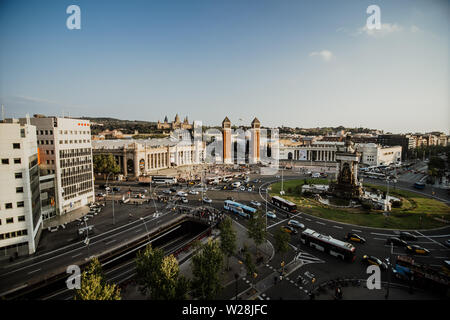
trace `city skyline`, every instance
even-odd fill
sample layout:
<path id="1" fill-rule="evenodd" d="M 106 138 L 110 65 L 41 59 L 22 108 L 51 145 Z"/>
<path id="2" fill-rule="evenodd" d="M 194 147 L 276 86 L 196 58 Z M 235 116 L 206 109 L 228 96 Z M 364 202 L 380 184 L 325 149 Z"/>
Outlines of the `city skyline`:
<path id="1" fill-rule="evenodd" d="M 81 30 L 68 30 L 66 26 L 66 8 L 74 3 L 50 1 L 45 4 L 3 1 L 0 7 L 0 35 L 3 49 L 0 53 L 0 102 L 5 105 L 6 117 L 22 117 L 26 114 L 69 115 L 75 117 L 111 117 L 120 119 L 157 121 L 177 113 L 212 126 L 217 125 L 227 115 L 235 125 L 246 125 L 256 115 L 264 125 L 311 128 L 328 126 L 363 127 L 398 133 L 439 131 L 449 134 L 448 2 L 397 1 L 393 3 L 380 1 L 382 29 L 378 31 L 365 28 L 370 1 L 349 1 L 344 3 L 264 2 L 210 2 L 200 1 L 161 3 L 136 1 L 129 3 L 75 2 L 81 9 Z"/>

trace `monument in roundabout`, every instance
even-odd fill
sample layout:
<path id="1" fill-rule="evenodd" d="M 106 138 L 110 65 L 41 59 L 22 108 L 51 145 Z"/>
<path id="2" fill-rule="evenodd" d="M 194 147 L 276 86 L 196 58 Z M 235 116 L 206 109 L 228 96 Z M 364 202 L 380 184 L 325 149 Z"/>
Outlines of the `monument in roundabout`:
<path id="1" fill-rule="evenodd" d="M 334 207 L 350 207 L 359 206 L 363 203 L 371 203 L 375 209 L 380 209 L 386 211 L 391 211 L 391 201 L 399 200 L 398 198 L 390 196 L 383 197 L 382 194 L 377 194 L 363 190 L 362 182 L 358 178 L 358 167 L 361 154 L 356 149 L 350 135 L 347 135 L 343 146 L 339 146 L 336 153 L 337 171 L 336 173 L 337 177 L 336 181 L 332 181 L 329 185 L 302 185 L 302 192 L 307 191 L 314 194 L 317 200 L 323 204 Z M 321 195 L 326 196 L 323 199 Z"/>
<path id="2" fill-rule="evenodd" d="M 351 140 L 351 136 L 347 134 L 344 146 L 339 146 L 336 153 L 337 169 L 337 181 L 330 183 L 329 190 L 328 190 L 330 194 L 338 198 L 352 200 L 359 200 L 364 193 L 361 182 L 358 179 L 358 166 L 361 153 L 357 152 L 353 142 Z"/>

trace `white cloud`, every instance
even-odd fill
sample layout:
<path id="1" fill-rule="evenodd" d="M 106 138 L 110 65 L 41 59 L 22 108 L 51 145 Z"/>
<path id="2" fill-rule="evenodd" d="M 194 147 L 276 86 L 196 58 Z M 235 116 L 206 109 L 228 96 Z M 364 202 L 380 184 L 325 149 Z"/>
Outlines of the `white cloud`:
<path id="1" fill-rule="evenodd" d="M 377 37 L 383 37 L 390 34 L 402 31 L 403 27 L 397 24 L 383 23 L 385 24 L 381 24 L 381 28 L 379 29 L 368 29 L 367 24 L 363 27 L 358 29 L 357 34 L 357 35 L 364 34 L 364 33 L 370 36 Z"/>
<path id="2" fill-rule="evenodd" d="M 311 56 L 318 56 L 322 57 L 323 60 L 327 62 L 331 61 L 335 57 L 331 51 L 325 50 L 323 50 L 319 52 L 312 52 L 308 55 Z"/>
<path id="3" fill-rule="evenodd" d="M 410 29 L 412 33 L 423 32 L 421 31 L 423 30 L 418 27 L 414 25 L 412 25 Z"/>

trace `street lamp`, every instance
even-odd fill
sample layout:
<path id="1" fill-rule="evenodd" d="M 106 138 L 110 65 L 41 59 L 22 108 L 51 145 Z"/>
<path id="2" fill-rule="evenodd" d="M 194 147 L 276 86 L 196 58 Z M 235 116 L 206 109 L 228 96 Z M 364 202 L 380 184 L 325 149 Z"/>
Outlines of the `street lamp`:
<path id="1" fill-rule="evenodd" d="M 239 274 L 237 273 L 234 274 L 236 286 L 236 295 L 235 300 L 238 300 L 238 284 Z"/>
<path id="2" fill-rule="evenodd" d="M 87 256 L 88 261 L 89 259 L 89 229 L 87 225 L 87 220 L 86 218 L 84 219 L 87 235 L 85 241 L 84 241 L 87 246 L 88 255 Z"/>
<path id="3" fill-rule="evenodd" d="M 391 241 L 391 247 L 390 254 L 388 260 L 388 265 L 389 271 L 388 280 L 387 291 L 385 297 L 385 299 L 388 299 L 389 295 L 390 284 L 391 278 L 391 264 L 393 249 L 393 244 Z"/>
<path id="4" fill-rule="evenodd" d="M 149 234 L 148 230 L 146 226 L 146 222 L 143 220 L 145 220 L 144 217 L 140 217 L 140 220 L 144 222 L 143 223 L 145 227 L 148 239 L 149 240 L 150 240 L 149 235 Z"/>
<path id="5" fill-rule="evenodd" d="M 111 188 L 112 192 L 112 207 L 113 221 L 113 225 L 115 225 L 115 221 L 114 204 L 114 188 Z M 108 180 L 110 175 L 113 174 L 114 176 L 114 173 L 112 172 L 110 172 L 107 177 L 106 182 L 106 186 L 108 186 Z M 106 197 L 105 198 L 106 200 Z"/>

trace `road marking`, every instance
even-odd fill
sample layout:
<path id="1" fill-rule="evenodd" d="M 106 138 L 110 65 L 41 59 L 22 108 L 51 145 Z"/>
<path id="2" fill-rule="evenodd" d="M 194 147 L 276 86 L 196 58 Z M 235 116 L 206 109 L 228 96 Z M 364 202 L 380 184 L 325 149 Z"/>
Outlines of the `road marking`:
<path id="1" fill-rule="evenodd" d="M 343 229 L 343 227 L 339 226 L 333 226 L 334 228 Z"/>
<path id="2" fill-rule="evenodd" d="M 415 231 L 415 232 L 424 237 L 436 243 L 445 248 L 445 246 L 441 243 L 434 240 L 429 237 L 426 236 L 418 231 Z"/>
<path id="3" fill-rule="evenodd" d="M 379 238 L 373 238 L 375 240 L 379 240 L 384 241 L 387 239 Z"/>
<path id="4" fill-rule="evenodd" d="M 30 274 L 37 272 L 41 270 L 41 268 L 30 272 L 27 273 Z"/>
<path id="5" fill-rule="evenodd" d="M 385 234 L 372 232 L 370 233 L 374 235 L 387 236 L 397 236 L 394 234 Z"/>
<path id="6" fill-rule="evenodd" d="M 361 230 L 353 229 L 351 230 L 354 232 L 363 232 Z"/>
<path id="7" fill-rule="evenodd" d="M 308 221 L 312 221 L 312 220 L 308 218 L 304 218 Z"/>
<path id="8" fill-rule="evenodd" d="M 325 223 L 318 221 L 315 222 L 322 225 L 325 225 Z"/>
<path id="9" fill-rule="evenodd" d="M 105 243 L 106 245 L 110 245 L 109 244 L 114 242 L 117 240 L 115 239 L 114 239 L 110 241 Z"/>
<path id="10" fill-rule="evenodd" d="M 72 256 L 72 258 L 76 257 L 82 254 L 83 253 L 79 253 L 77 254 Z"/>

